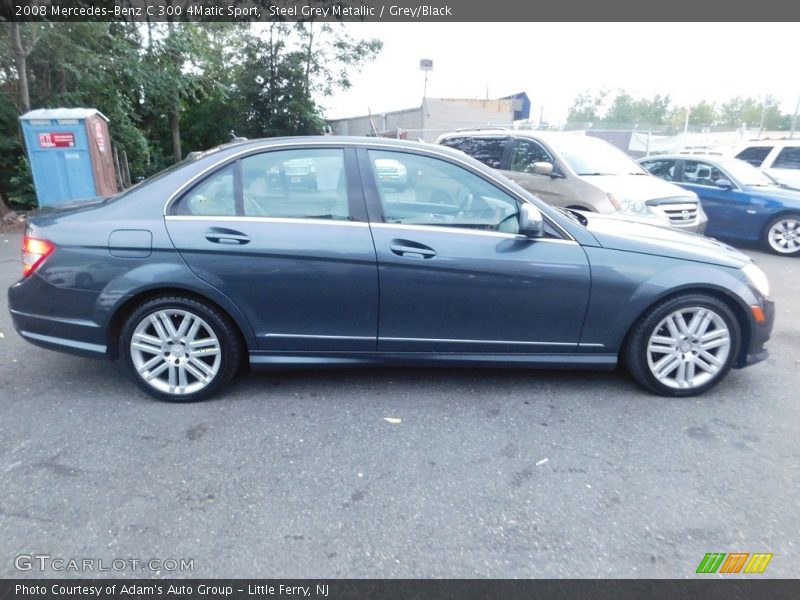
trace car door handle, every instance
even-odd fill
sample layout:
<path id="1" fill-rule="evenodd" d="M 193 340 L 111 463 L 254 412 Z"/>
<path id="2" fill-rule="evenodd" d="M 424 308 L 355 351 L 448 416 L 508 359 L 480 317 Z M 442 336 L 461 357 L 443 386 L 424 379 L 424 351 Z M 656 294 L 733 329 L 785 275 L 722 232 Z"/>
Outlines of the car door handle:
<path id="1" fill-rule="evenodd" d="M 404 240 L 393 240 L 390 246 L 391 251 L 395 254 L 402 257 L 430 259 L 436 256 L 436 252 L 430 247 L 415 242 Z"/>
<path id="2" fill-rule="evenodd" d="M 214 228 L 207 229 L 205 233 L 205 238 L 209 241 L 214 243 L 230 245 L 243 245 L 250 242 L 250 238 L 241 232 L 224 228 Z"/>

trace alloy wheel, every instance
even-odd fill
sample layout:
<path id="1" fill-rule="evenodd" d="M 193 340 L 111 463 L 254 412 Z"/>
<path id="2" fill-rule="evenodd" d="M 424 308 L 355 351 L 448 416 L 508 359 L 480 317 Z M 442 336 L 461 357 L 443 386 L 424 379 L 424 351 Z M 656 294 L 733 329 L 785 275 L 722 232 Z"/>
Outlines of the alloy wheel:
<path id="1" fill-rule="evenodd" d="M 770 227 L 767 233 L 767 240 L 770 246 L 775 252 L 783 254 L 793 254 L 800 251 L 800 220 L 792 217 L 787 217 L 775 221 Z"/>
<path id="2" fill-rule="evenodd" d="M 664 317 L 655 327 L 648 340 L 646 353 L 648 366 L 653 376 L 662 384 L 673 389 L 693 389 L 704 385 L 713 379 L 724 367 L 731 351 L 731 333 L 724 319 L 711 308 L 695 306 L 678 309 Z"/>
<path id="3" fill-rule="evenodd" d="M 221 344 L 212 327 L 197 315 L 185 310 L 169 308 L 150 313 L 140 320 L 133 332 L 130 342 L 130 353 L 133 365 L 142 380 L 159 392 L 177 395 L 193 394 L 206 388 L 215 378 L 219 371 L 222 357 Z"/>

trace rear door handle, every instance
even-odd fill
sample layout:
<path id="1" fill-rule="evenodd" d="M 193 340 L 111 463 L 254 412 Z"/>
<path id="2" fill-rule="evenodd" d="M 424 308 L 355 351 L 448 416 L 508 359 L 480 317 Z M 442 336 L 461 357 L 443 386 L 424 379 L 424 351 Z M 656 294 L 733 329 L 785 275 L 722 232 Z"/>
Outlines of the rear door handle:
<path id="1" fill-rule="evenodd" d="M 418 258 L 429 259 L 436 256 L 436 252 L 431 248 L 422 244 L 406 240 L 393 240 L 390 246 L 391 251 L 396 255 L 409 258 Z"/>
<path id="2" fill-rule="evenodd" d="M 205 231 L 205 238 L 209 241 L 215 243 L 229 245 L 243 245 L 250 242 L 250 238 L 244 233 L 234 230 L 224 228 L 212 227 Z"/>

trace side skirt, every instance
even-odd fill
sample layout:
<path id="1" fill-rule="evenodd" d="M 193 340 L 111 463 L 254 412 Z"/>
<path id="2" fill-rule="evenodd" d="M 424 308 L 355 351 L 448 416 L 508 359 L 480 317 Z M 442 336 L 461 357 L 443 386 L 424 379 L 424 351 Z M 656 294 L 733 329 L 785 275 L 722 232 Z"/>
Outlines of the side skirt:
<path id="1" fill-rule="evenodd" d="M 284 353 L 250 352 L 250 364 L 253 369 L 288 368 L 314 368 L 344 366 L 369 366 L 382 365 L 386 366 L 445 367 L 471 367 L 475 366 L 520 368 L 524 367 L 552 369 L 570 368 L 591 369 L 612 369 L 617 365 L 617 354 L 582 353 L 574 354 L 514 354 L 468 353 L 349 352 L 306 352 Z"/>

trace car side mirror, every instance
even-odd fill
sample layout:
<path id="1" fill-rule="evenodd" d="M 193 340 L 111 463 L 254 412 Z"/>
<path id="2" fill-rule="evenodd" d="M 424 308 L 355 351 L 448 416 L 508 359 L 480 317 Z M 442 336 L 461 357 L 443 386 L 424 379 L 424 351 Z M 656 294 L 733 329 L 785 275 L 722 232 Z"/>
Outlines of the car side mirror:
<path id="1" fill-rule="evenodd" d="M 540 175 L 551 176 L 553 173 L 553 164 L 548 162 L 541 161 L 539 162 L 534 162 L 532 165 L 532 173 Z"/>
<path id="2" fill-rule="evenodd" d="M 714 185 L 723 189 L 729 190 L 733 188 L 733 185 L 731 181 L 725 178 L 720 178 L 720 179 L 715 180 Z"/>
<path id="3" fill-rule="evenodd" d="M 520 207 L 519 216 L 519 234 L 533 238 L 544 236 L 544 227 L 542 214 L 536 207 L 530 204 L 524 204 Z"/>

